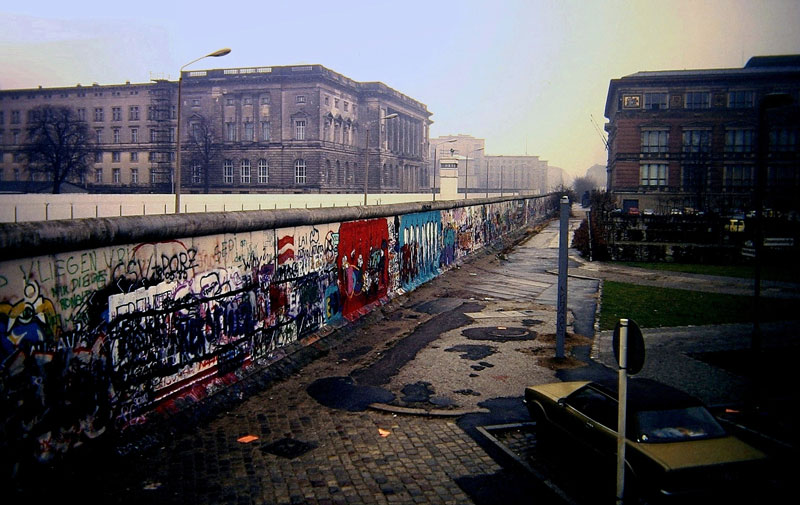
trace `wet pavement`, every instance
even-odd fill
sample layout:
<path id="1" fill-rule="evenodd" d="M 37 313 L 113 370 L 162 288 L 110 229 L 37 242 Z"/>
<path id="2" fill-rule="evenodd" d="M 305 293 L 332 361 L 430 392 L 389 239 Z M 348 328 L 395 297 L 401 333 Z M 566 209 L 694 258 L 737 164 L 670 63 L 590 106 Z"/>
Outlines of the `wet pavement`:
<path id="1" fill-rule="evenodd" d="M 646 277 L 652 273 L 609 269 L 574 258 L 570 260 L 567 359 L 554 359 L 557 283 L 558 221 L 507 250 L 487 252 L 347 326 L 336 330 L 262 374 L 218 395 L 217 405 L 181 418 L 125 447 L 92 448 L 67 465 L 33 474 L 17 489 L 11 503 L 77 499 L 84 503 L 136 504 L 315 504 L 430 503 L 455 504 L 576 503 L 573 494 L 530 454 L 532 444 L 523 427 L 530 419 L 522 400 L 525 385 L 614 374 L 609 332 L 594 331 L 602 275 Z M 690 390 L 713 405 L 741 405 L 749 386 L 739 376 L 700 358 L 705 353 L 736 349 L 746 344 L 746 327 L 734 338 L 733 328 L 708 328 L 644 332 L 656 350 L 642 372 Z M 766 342 L 785 343 L 782 336 L 798 329 L 795 322 L 766 330 Z M 718 285 L 730 290 L 738 281 L 726 279 Z M 508 426 L 489 437 L 487 427 Z M 580 221 L 572 218 L 569 225 L 573 231 Z"/>

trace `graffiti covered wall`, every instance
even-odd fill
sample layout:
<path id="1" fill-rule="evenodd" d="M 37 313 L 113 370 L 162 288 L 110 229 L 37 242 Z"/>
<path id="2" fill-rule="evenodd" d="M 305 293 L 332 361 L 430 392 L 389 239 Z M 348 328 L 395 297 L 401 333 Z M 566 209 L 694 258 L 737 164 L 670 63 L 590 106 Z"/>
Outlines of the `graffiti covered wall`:
<path id="1" fill-rule="evenodd" d="M 231 233 L 224 233 L 100 247 L 0 261 L 0 451 L 13 459 L 31 457 L 43 462 L 108 432 L 120 432 L 135 424 L 147 422 L 148 413 L 174 406 L 176 399 L 191 396 L 198 400 L 256 367 L 264 367 L 284 356 L 288 347 L 341 320 L 353 320 L 389 298 L 420 285 L 486 245 L 549 216 L 556 209 L 555 198 L 543 197 L 433 210 L 423 210 L 376 218 Z"/>

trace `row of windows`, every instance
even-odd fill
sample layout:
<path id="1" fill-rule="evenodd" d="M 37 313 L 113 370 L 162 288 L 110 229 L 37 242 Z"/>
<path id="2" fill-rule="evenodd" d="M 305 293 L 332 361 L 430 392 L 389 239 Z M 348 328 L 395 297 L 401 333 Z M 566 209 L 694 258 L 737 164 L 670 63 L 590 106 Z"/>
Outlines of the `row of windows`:
<path id="1" fill-rule="evenodd" d="M 307 169 L 305 160 L 299 159 L 294 161 L 294 180 L 295 184 L 305 184 L 307 176 Z M 245 159 L 240 161 L 239 179 L 242 184 L 250 184 L 252 179 L 251 160 Z M 259 184 L 267 184 L 269 181 L 269 165 L 267 159 L 259 159 L 257 163 L 257 175 Z M 234 164 L 233 160 L 227 159 L 223 161 L 222 173 L 224 184 L 234 184 Z M 192 182 L 199 185 L 202 181 L 202 172 L 200 163 L 194 163 L 192 166 Z"/>
<path id="2" fill-rule="evenodd" d="M 639 109 L 656 110 L 673 108 L 696 109 L 706 109 L 711 108 L 711 93 L 707 91 L 692 91 L 679 95 L 670 95 L 666 92 L 646 92 L 642 94 L 635 94 L 623 95 L 621 99 L 621 108 L 626 109 Z M 732 109 L 753 108 L 755 104 L 755 91 L 749 90 L 737 90 L 727 92 L 726 106 Z"/>
<path id="3" fill-rule="evenodd" d="M 755 149 L 755 130 L 744 128 L 725 129 L 725 152 L 734 153 L 752 153 Z M 682 153 L 709 153 L 711 149 L 711 129 L 707 128 L 700 129 L 683 129 L 682 134 Z M 646 129 L 641 131 L 641 153 L 664 154 L 669 152 L 669 131 L 662 129 L 656 129 L 650 130 Z M 769 133 L 769 145 L 771 151 L 787 152 L 794 151 L 797 147 L 797 128 L 772 128 Z"/>
<path id="4" fill-rule="evenodd" d="M 723 172 L 723 187 L 730 189 L 747 189 L 753 187 L 755 169 L 754 165 L 725 165 Z M 649 163 L 640 165 L 639 185 L 650 188 L 666 187 L 668 183 L 668 165 L 664 163 Z M 800 174 L 795 167 L 785 166 L 767 168 L 767 185 L 797 185 L 800 181 Z M 692 167 L 683 167 L 682 172 L 682 183 L 685 188 L 691 188 L 704 181 L 706 185 L 711 181 L 707 173 L 700 172 L 709 170 L 706 166 L 696 170 Z"/>
<path id="5" fill-rule="evenodd" d="M 149 106 L 147 119 L 151 121 L 159 119 L 166 119 L 167 114 L 172 119 L 176 119 L 177 115 L 177 108 L 173 104 L 168 111 L 161 111 L 159 107 L 155 106 Z M 140 121 L 140 106 L 136 105 L 130 105 L 127 110 L 127 117 L 128 121 Z M 102 107 L 95 107 L 92 111 L 92 118 L 94 122 L 103 122 L 106 118 L 106 109 Z M 115 106 L 111 108 L 111 121 L 116 122 L 123 121 L 123 106 Z M 9 124 L 21 124 L 21 118 L 22 112 L 19 110 L 11 110 L 9 117 Z M 36 109 L 27 110 L 27 123 L 37 121 L 40 110 Z M 77 119 L 87 121 L 87 108 L 77 108 L 75 111 Z M 5 110 L 0 111 L 0 125 L 5 123 Z"/>

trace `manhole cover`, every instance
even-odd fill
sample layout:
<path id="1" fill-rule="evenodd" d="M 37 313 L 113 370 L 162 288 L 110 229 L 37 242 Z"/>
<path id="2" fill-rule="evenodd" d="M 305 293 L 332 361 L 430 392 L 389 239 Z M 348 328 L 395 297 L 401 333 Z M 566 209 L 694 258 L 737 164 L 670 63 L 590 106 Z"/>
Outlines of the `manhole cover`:
<path id="1" fill-rule="evenodd" d="M 292 459 L 302 455 L 317 447 L 315 444 L 306 442 L 300 440 L 289 438 L 284 438 L 262 447 L 262 451 L 270 453 L 283 458 Z"/>
<path id="2" fill-rule="evenodd" d="M 536 336 L 536 332 L 530 330 L 522 327 L 511 327 L 498 326 L 492 327 L 469 328 L 462 331 L 462 334 L 470 340 L 485 340 L 502 343 L 512 341 L 534 340 Z"/>

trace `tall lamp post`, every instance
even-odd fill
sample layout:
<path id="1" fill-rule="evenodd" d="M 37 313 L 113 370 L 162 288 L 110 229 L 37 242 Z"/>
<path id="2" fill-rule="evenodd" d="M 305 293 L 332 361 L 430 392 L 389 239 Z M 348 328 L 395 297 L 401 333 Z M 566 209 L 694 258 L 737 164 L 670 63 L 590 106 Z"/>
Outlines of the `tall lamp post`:
<path id="1" fill-rule="evenodd" d="M 469 198 L 468 197 L 468 165 L 469 155 L 476 152 L 483 151 L 484 149 L 482 146 L 481 148 L 474 150 L 469 153 L 468 154 L 465 160 L 465 199 Z"/>
<path id="2" fill-rule="evenodd" d="M 182 84 L 182 72 L 185 67 L 207 57 L 219 57 L 227 55 L 231 52 L 231 48 L 223 48 L 191 61 L 181 67 L 179 72 L 178 89 L 177 124 L 176 157 L 176 165 L 174 173 L 175 197 L 175 214 L 180 213 L 181 177 L 181 110 L 182 100 L 181 96 Z"/>
<path id="3" fill-rule="evenodd" d="M 398 113 L 394 113 L 381 117 L 376 120 L 368 121 L 366 131 L 366 152 L 365 171 L 364 194 L 364 205 L 367 205 L 368 194 L 369 172 L 369 152 L 370 124 L 376 121 L 391 119 L 398 117 Z"/>
<path id="4" fill-rule="evenodd" d="M 448 143 L 453 143 L 457 141 L 457 139 L 450 139 L 434 144 L 433 169 L 432 195 L 432 200 L 435 201 L 436 187 L 436 176 L 439 171 L 439 169 L 436 164 L 436 160 L 437 156 L 438 146 Z"/>

